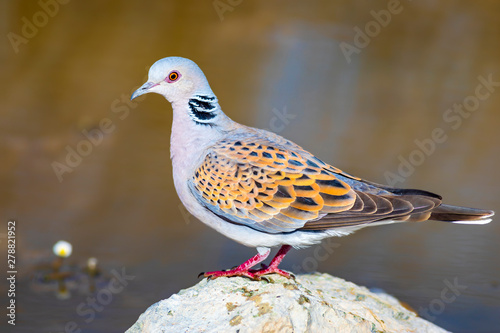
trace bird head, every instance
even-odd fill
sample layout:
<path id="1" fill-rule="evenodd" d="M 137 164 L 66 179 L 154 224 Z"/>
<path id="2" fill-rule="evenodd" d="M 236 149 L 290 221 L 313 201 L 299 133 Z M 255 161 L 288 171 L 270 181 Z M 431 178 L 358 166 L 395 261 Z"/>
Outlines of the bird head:
<path id="1" fill-rule="evenodd" d="M 165 97 L 169 102 L 173 103 L 177 101 L 187 100 L 196 95 L 214 95 L 205 76 L 199 67 L 192 61 L 188 59 L 180 57 L 168 57 L 159 60 L 152 65 L 148 74 L 148 80 L 131 95 L 131 100 L 146 93 L 156 93 Z"/>

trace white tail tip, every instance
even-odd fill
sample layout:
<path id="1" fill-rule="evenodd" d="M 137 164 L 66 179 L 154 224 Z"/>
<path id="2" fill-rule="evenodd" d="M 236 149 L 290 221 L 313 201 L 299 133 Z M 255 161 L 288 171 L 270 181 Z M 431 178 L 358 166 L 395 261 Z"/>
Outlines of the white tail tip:
<path id="1" fill-rule="evenodd" d="M 490 223 L 493 220 L 490 218 L 484 218 L 486 219 L 482 219 L 470 221 L 455 221 L 451 223 L 458 224 L 463 224 L 478 225 L 482 225 Z"/>

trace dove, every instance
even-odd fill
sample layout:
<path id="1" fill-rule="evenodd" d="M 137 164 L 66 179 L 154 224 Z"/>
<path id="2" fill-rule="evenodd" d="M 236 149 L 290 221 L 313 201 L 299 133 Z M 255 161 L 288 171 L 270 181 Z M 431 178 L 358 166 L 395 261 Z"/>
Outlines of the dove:
<path id="1" fill-rule="evenodd" d="M 188 211 L 199 220 L 227 237 L 243 245 L 256 248 L 257 254 L 242 264 L 232 269 L 202 273 L 205 277 L 212 279 L 221 277 L 242 276 L 257 280 L 268 274 L 277 274 L 290 278 L 294 275 L 277 267 L 291 248 L 303 248 L 319 243 L 323 238 L 347 235 L 364 227 L 399 222 L 413 223 L 431 220 L 463 224 L 485 224 L 490 222 L 494 211 L 442 204 L 442 196 L 423 190 L 396 188 L 361 179 L 330 165 L 290 140 L 269 131 L 250 127 L 235 122 L 224 113 L 203 72 L 193 61 L 180 57 L 168 57 L 157 61 L 150 68 L 147 81 L 131 95 L 131 100 L 148 93 L 160 94 L 171 103 L 173 114 L 170 147 L 174 185 L 179 198 Z M 279 250 L 268 266 L 261 264 L 269 255 L 272 248 L 278 246 Z M 262 267 L 258 269 L 252 268 L 260 263 Z"/>

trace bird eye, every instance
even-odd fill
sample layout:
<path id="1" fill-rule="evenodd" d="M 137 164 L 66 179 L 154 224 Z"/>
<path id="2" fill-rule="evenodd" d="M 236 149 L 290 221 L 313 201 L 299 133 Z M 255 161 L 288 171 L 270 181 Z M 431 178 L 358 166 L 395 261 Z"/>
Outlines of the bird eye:
<path id="1" fill-rule="evenodd" d="M 166 80 L 169 84 L 170 83 L 174 82 L 180 78 L 180 73 L 176 71 L 171 71 L 173 72 L 170 72 Z"/>

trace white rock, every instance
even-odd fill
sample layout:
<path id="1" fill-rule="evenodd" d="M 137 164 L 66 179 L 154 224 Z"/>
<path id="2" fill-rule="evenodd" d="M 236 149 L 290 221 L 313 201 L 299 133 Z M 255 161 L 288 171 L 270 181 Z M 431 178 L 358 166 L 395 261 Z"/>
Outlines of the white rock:
<path id="1" fill-rule="evenodd" d="M 178 293 L 149 307 L 127 332 L 131 333 L 146 332 L 284 332 L 447 332 L 404 308 L 394 297 L 384 294 L 374 294 L 366 288 L 326 274 L 298 275 L 295 282 L 277 275 L 270 275 L 271 283 L 264 281 L 253 281 L 240 277 L 222 278 L 209 281 L 205 279 L 189 289 L 182 290 Z"/>

